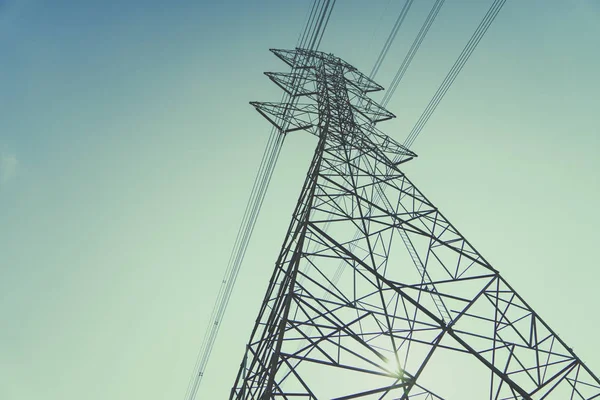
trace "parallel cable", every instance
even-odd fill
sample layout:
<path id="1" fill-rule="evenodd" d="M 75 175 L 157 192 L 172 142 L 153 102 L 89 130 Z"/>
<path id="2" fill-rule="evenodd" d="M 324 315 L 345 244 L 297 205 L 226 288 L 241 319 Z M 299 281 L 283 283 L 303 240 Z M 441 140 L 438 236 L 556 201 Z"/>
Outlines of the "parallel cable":
<path id="1" fill-rule="evenodd" d="M 392 1 L 393 0 L 388 0 L 386 4 L 372 33 L 367 48 L 371 48 L 373 47 L 373 43 L 376 35 L 379 31 L 380 29 L 385 16 L 387 15 L 387 12 Z"/>
<path id="2" fill-rule="evenodd" d="M 215 303 L 196 363 L 194 371 L 189 383 L 185 398 L 191 400 L 195 398 L 218 334 L 219 328 L 227 307 L 251 237 L 278 159 L 283 145 L 285 127 L 280 131 L 273 127 L 259 166 L 258 171 L 244 214 Z M 299 37 L 298 44 L 301 48 L 308 44 L 309 50 L 317 49 L 320 44 L 329 21 L 336 0 L 314 0 L 305 27 Z M 298 101 L 291 96 L 284 94 L 282 98 L 282 103 L 287 101 L 293 103 Z M 282 122 L 286 123 L 286 114 L 281 117 Z M 300 78 L 302 81 L 304 71 L 300 71 Z"/>
<path id="3" fill-rule="evenodd" d="M 373 79 L 379 70 L 388 53 L 390 48 L 396 37 L 401 26 L 404 21 L 409 10 L 414 0 L 407 0 L 404 5 L 400 12 L 398 17 L 395 22 L 391 32 L 386 40 L 370 73 L 369 77 Z"/>
<path id="4" fill-rule="evenodd" d="M 325 23 L 320 31 L 319 38 L 314 49 L 314 50 L 318 50 L 320 47 L 321 42 L 325 31 L 329 23 L 330 18 L 334 7 L 336 2 L 336 0 L 332 0 L 330 9 L 329 7 L 327 11 L 327 16 L 325 22 Z"/>
<path id="5" fill-rule="evenodd" d="M 305 30 L 302 36 L 302 40 L 300 42 L 299 47 L 305 48 L 307 43 L 311 41 L 311 38 L 314 33 L 316 26 L 318 22 L 317 16 L 322 15 L 323 9 L 327 0 L 315 0 L 313 4 L 310 17 L 305 27 Z"/>
<path id="6" fill-rule="evenodd" d="M 305 37 L 308 31 L 309 31 L 309 27 L 313 18 L 314 18 L 314 14 L 316 9 L 317 1 L 313 1 L 313 3 L 309 13 L 307 13 L 306 24 L 305 22 L 305 27 L 300 33 L 297 43 L 297 47 L 301 47 L 301 43 L 305 42 Z"/>
<path id="7" fill-rule="evenodd" d="M 272 175 L 273 168 L 281 147 L 282 137 L 275 131 L 269 137 L 248 203 L 234 245 L 232 253 L 209 320 L 209 325 L 204 337 L 195 369 L 198 373 L 194 375 L 188 388 L 186 398 L 193 399 L 200 385 L 207 364 L 210 357 L 215 340 L 238 273 L 241 257 L 245 251 L 256 217 L 256 212 L 260 204 Z"/>
<path id="8" fill-rule="evenodd" d="M 326 27 L 327 27 L 331 14 L 337 0 L 325 0 L 320 10 L 319 19 L 315 24 L 315 28 L 308 42 L 308 50 L 317 50 L 319 47 Z"/>
<path id="9" fill-rule="evenodd" d="M 386 107 L 410 65 L 436 18 L 445 0 L 436 0 L 429 13 L 426 19 L 422 25 L 410 48 L 397 71 L 381 102 L 382 107 Z"/>
<path id="10" fill-rule="evenodd" d="M 466 45 L 434 95 L 404 142 L 404 146 L 408 148 L 412 145 L 447 92 L 481 40 L 507 0 L 495 0 L 489 9 Z"/>

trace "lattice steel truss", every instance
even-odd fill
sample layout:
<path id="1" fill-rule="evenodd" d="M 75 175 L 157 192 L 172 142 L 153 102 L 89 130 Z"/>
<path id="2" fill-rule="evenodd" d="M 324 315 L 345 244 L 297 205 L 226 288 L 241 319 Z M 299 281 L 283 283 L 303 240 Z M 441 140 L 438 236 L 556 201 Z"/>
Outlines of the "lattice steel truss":
<path id="1" fill-rule="evenodd" d="M 349 64 L 331 54 L 297 49 L 272 51 L 292 68 L 292 73 L 267 73 L 268 77 L 291 96 L 286 103 L 251 103 L 282 132 L 305 130 L 318 136 L 318 144 L 232 392 L 230 399 L 442 399 L 450 390 L 456 399 L 600 399 L 600 381 L 534 311 L 400 170 L 398 166 L 416 155 L 379 131 L 374 123 L 394 116 L 367 97 L 366 93 L 383 89 Z M 461 389 L 448 390 L 448 369 L 461 367 L 467 363 L 477 363 L 482 374 L 466 376 L 451 383 Z"/>

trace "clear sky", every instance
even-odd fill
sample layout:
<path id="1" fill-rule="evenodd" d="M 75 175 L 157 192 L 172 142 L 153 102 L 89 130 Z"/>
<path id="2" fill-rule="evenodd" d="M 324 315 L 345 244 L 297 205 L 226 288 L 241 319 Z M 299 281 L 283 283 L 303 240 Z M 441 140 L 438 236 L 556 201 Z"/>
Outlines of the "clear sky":
<path id="1" fill-rule="evenodd" d="M 270 128 L 249 104 L 249 100 L 277 101 L 281 93 L 261 72 L 287 70 L 267 49 L 294 47 L 311 1 L 304 1 L 0 0 L 0 398 L 9 400 L 120 399 L 182 399 Z M 414 146 L 419 158 L 406 167 L 407 174 L 592 369 L 600 374 L 598 268 L 597 254 L 600 193 L 600 126 L 598 119 L 600 84 L 600 3 L 596 0 L 509 0 Z M 199 399 L 225 399 L 238 366 L 316 142 L 300 131 L 286 141 L 200 393 Z M 404 139 L 492 1 L 448 0 L 389 107 L 399 118 L 379 126 L 398 141 Z M 322 46 L 368 73 L 403 3 L 399 0 L 338 0 Z M 387 86 L 433 1 L 416 1 L 377 79 Z"/>

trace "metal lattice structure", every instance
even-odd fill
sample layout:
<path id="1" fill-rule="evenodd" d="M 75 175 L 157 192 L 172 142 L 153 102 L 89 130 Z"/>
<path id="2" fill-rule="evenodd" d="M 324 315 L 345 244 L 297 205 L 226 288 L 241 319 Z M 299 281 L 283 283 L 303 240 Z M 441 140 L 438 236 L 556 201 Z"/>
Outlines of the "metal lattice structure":
<path id="1" fill-rule="evenodd" d="M 383 88 L 339 58 L 321 52 L 299 49 L 271 51 L 293 68 L 290 73 L 266 73 L 269 77 L 291 96 L 286 103 L 251 103 L 283 133 L 304 129 L 318 137 L 317 147 L 231 394 L 230 399 L 448 399 L 442 370 L 464 362 L 478 365 L 481 374 L 454 383 L 461 388 L 459 399 L 600 399 L 600 381 L 574 353 L 401 171 L 399 166 L 416 155 L 377 129 L 375 123 L 394 116 L 366 96 Z"/>

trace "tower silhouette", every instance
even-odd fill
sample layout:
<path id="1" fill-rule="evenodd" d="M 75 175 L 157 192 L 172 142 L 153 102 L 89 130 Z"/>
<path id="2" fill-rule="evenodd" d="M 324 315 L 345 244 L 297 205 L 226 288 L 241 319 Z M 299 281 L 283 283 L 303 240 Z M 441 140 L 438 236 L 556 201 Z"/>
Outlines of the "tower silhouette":
<path id="1" fill-rule="evenodd" d="M 265 73 L 290 96 L 285 103 L 250 103 L 283 134 L 305 129 L 319 138 L 316 149 L 229 399 L 446 399 L 443 371 L 468 363 L 479 367 L 480 374 L 465 377 L 452 383 L 461 391 L 460 399 L 600 399 L 600 381 L 525 301 L 400 170 L 401 165 L 416 155 L 380 131 L 375 124 L 395 116 L 370 99 L 367 93 L 384 89 L 352 66 L 331 54 L 298 48 L 294 50 L 271 50 L 292 68 L 291 73 Z"/>

